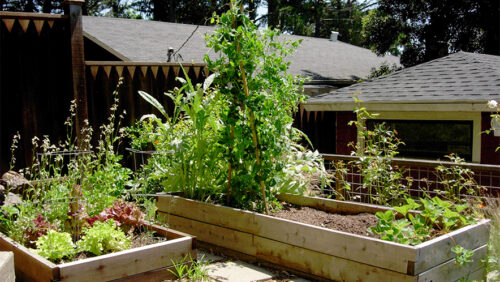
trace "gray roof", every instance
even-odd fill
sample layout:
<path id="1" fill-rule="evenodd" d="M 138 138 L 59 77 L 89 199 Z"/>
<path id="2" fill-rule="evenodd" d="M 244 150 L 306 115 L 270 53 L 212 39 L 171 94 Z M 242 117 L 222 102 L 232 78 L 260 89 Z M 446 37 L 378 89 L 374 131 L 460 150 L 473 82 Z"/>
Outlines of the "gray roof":
<path id="1" fill-rule="evenodd" d="M 353 95 L 356 94 L 363 102 L 372 103 L 483 103 L 492 99 L 500 99 L 500 56 L 459 52 L 441 58 L 395 72 L 391 74 L 366 81 L 328 93 L 318 95 L 307 100 L 308 105 L 353 103 Z"/>
<path id="2" fill-rule="evenodd" d="M 152 21 L 99 17 L 83 16 L 83 23 L 84 36 L 126 61 L 163 62 L 167 60 L 167 51 L 170 46 L 177 50 L 194 30 L 197 26 L 193 25 Z M 334 42 L 327 39 L 288 35 L 283 35 L 283 39 L 303 39 L 303 42 L 291 59 L 292 63 L 290 69 L 290 73 L 312 76 L 313 80 L 346 80 L 353 81 L 366 77 L 370 74 L 371 68 L 378 67 L 384 63 L 399 65 L 399 58 L 394 56 L 379 57 L 370 50 L 338 41 Z M 210 51 L 205 45 L 204 34 L 213 31 L 215 27 L 199 26 L 194 35 L 180 51 L 184 62 L 202 63 L 205 54 Z M 214 52 L 209 54 L 214 57 Z"/>

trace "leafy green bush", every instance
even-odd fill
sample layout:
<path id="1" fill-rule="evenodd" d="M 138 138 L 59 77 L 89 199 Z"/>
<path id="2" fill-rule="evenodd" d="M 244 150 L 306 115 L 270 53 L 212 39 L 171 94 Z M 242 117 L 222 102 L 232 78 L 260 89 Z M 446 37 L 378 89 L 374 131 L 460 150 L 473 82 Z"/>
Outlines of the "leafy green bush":
<path id="1" fill-rule="evenodd" d="M 114 220 L 110 219 L 105 222 L 96 221 L 92 227 L 83 229 L 84 234 L 81 240 L 77 242 L 78 251 L 89 252 L 95 255 L 99 255 L 110 252 L 126 250 L 126 249 L 130 248 L 131 244 L 130 240 L 123 231 L 118 228 Z"/>
<path id="2" fill-rule="evenodd" d="M 470 208 L 468 204 L 456 204 L 442 200 L 437 197 L 430 199 L 420 198 L 422 205 L 409 198 L 406 199 L 407 204 L 399 207 L 394 207 L 395 211 L 404 217 L 396 221 L 396 213 L 391 210 L 384 212 L 377 212 L 376 216 L 379 220 L 376 226 L 369 228 L 370 232 L 380 235 L 381 239 L 398 243 L 416 245 L 430 238 L 434 233 L 438 232 L 447 233 L 463 226 L 475 223 L 477 221 L 472 217 L 467 215 L 466 209 Z M 421 213 L 411 213 L 408 211 L 421 209 Z"/>
<path id="3" fill-rule="evenodd" d="M 58 232 L 54 230 L 49 230 L 47 234 L 40 237 L 36 242 L 37 249 L 36 252 L 40 255 L 52 261 L 56 262 L 64 258 L 71 259 L 76 253 L 75 245 L 73 244 L 71 234 L 64 232 Z"/>

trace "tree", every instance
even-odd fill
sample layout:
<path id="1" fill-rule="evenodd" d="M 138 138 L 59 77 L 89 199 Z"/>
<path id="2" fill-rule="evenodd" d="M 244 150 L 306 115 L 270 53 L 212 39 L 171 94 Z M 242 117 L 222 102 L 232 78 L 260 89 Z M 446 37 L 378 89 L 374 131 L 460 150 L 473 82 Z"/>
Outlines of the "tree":
<path id="1" fill-rule="evenodd" d="M 376 9 L 370 13 L 364 24 L 366 45 L 379 54 L 390 53 L 397 54 L 401 52 L 401 61 L 403 65 L 410 66 L 444 56 L 458 50 L 494 54 L 500 54 L 499 38 L 500 34 L 500 13 L 499 0 L 467 0 L 463 1 L 447 0 L 436 1 L 430 0 L 380 0 Z"/>
<path id="2" fill-rule="evenodd" d="M 291 34 L 320 37 L 326 38 L 330 37 L 331 31 L 338 31 L 340 40 L 353 44 L 358 45 L 362 44 L 361 30 L 363 17 L 367 15 L 367 9 L 372 6 L 372 1 L 366 1 L 360 2 L 356 0 L 333 0 L 329 1 L 323 0 L 268 0 L 268 9 L 267 22 L 270 27 L 278 27 L 283 31 Z"/>
<path id="3" fill-rule="evenodd" d="M 132 4 L 127 1 L 113 0 L 86 0 L 84 5 L 82 7 L 82 15 L 119 17 L 126 18 L 139 18 L 141 17 L 133 8 Z M 64 7 L 64 0 L 19 0 L 3 1 L 0 1 L 0 11 L 10 11 L 31 12 L 54 13 L 59 14 L 63 13 Z"/>

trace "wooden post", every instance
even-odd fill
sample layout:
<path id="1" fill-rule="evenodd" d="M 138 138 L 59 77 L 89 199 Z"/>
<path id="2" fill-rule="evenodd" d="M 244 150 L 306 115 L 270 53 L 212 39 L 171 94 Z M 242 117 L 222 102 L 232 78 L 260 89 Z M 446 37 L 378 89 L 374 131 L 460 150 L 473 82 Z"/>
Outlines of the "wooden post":
<path id="1" fill-rule="evenodd" d="M 75 127 L 79 148 L 82 143 L 81 129 L 85 127 L 85 120 L 88 120 L 87 94 L 86 91 L 85 67 L 84 52 L 84 46 L 82 22 L 82 6 L 86 2 L 83 0 L 68 0 L 64 2 L 65 10 L 65 14 L 69 16 L 72 63 L 73 91 L 74 98 L 77 103 Z"/>

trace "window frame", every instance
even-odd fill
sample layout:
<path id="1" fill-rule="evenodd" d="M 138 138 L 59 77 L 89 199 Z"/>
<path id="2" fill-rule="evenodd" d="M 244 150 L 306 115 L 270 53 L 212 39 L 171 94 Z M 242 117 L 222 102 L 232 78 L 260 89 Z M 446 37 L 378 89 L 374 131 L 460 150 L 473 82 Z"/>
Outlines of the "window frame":
<path id="1" fill-rule="evenodd" d="M 428 121 L 431 120 L 460 121 L 472 121 L 472 162 L 476 163 L 480 163 L 481 153 L 481 113 L 479 112 L 431 112 L 390 112 L 378 112 L 378 115 L 372 119 L 379 120 L 408 120 L 413 121 L 424 120 Z"/>

